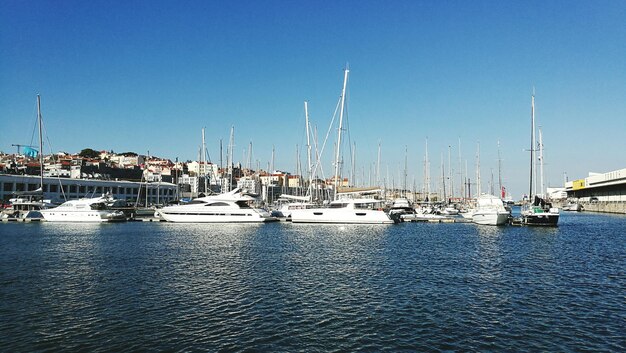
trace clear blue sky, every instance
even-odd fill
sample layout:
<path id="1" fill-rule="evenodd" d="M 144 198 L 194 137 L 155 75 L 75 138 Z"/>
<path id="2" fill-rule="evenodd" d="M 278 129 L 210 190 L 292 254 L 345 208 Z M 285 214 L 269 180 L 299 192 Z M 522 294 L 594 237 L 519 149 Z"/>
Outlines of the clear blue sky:
<path id="1" fill-rule="evenodd" d="M 323 137 L 331 118 L 341 89 L 343 66 L 350 63 L 349 102 L 350 141 L 357 143 L 357 169 L 369 171 L 376 160 L 378 140 L 382 145 L 382 168 L 399 186 L 406 145 L 408 149 L 409 183 L 421 184 L 425 140 L 428 136 L 433 180 L 437 177 L 441 156 L 452 146 L 454 167 L 458 173 L 458 138 L 473 179 L 476 144 L 480 141 L 483 191 L 493 169 L 497 177 L 497 143 L 500 139 L 505 186 L 518 198 L 527 188 L 531 88 L 536 87 L 536 118 L 544 133 L 547 184 L 562 185 L 564 171 L 572 179 L 586 176 L 589 171 L 603 172 L 626 167 L 626 1 L 619 1 L 145 1 L 4 1 L 0 2 L 0 150 L 13 153 L 12 143 L 30 143 L 35 119 L 35 95 L 40 94 L 47 133 L 54 151 L 78 152 L 83 148 L 149 153 L 167 158 L 196 159 L 203 126 L 207 128 L 207 142 L 213 162 L 219 160 L 219 138 L 227 143 L 231 126 L 235 126 L 235 160 L 240 161 L 251 140 L 255 159 L 266 169 L 273 145 L 276 149 L 276 169 L 295 170 L 295 146 L 305 144 L 303 102 L 309 100 L 311 118 Z M 329 165 L 333 145 L 323 156 Z"/>

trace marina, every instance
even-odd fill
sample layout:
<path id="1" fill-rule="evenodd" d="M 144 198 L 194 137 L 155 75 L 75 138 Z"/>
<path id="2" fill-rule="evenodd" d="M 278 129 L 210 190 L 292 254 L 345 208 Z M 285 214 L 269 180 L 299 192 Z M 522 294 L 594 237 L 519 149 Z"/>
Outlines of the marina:
<path id="1" fill-rule="evenodd" d="M 0 7 L 0 313 L 0 352 L 626 352 L 626 171 L 624 127 L 626 112 L 626 45 L 626 7 L 625 1 L 475 2 L 397 1 L 134 1 L 4 1 Z"/>

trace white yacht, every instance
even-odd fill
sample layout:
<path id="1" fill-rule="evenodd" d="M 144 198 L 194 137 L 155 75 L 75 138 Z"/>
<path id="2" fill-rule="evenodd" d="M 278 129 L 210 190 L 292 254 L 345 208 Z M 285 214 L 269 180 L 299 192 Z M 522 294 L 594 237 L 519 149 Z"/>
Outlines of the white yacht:
<path id="1" fill-rule="evenodd" d="M 291 215 L 291 219 L 293 223 L 342 223 L 347 224 L 351 223 L 362 224 L 390 224 L 395 222 L 383 210 L 383 201 L 375 199 L 344 199 L 330 202 L 327 207 L 320 207 L 316 208 L 292 210 Z"/>
<path id="2" fill-rule="evenodd" d="M 226 193 L 198 198 L 186 204 L 167 206 L 156 210 L 160 217 L 169 222 L 204 223 L 255 223 L 273 221 L 278 220 L 271 216 L 269 212 L 264 209 L 251 206 L 252 201 L 253 203 L 257 199 L 238 188 Z"/>
<path id="3" fill-rule="evenodd" d="M 495 196 L 487 194 L 484 194 L 477 198 L 477 206 L 473 212 L 472 219 L 474 223 L 484 225 L 502 225 L 506 224 L 510 216 L 510 212 L 506 210 L 501 199 Z"/>
<path id="4" fill-rule="evenodd" d="M 108 204 L 114 200 L 108 195 L 104 195 L 96 198 L 84 198 L 76 200 L 70 200 L 54 208 L 42 210 L 40 212 L 46 221 L 51 222 L 106 222 L 125 221 L 126 218 L 123 212 L 109 209 Z"/>

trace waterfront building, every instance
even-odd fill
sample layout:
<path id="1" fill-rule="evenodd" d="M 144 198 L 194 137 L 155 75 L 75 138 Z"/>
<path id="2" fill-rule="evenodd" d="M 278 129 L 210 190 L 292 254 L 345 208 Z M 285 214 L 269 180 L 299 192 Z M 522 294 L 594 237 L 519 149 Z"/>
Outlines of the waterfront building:
<path id="1" fill-rule="evenodd" d="M 66 200 L 75 199 L 86 197 L 99 196 L 103 194 L 110 193 L 114 198 L 129 201 L 135 201 L 141 189 L 141 202 L 150 204 L 165 203 L 175 200 L 176 196 L 176 185 L 169 183 L 145 183 L 130 181 L 118 180 L 77 179 L 71 178 L 44 177 L 44 185 L 43 190 L 45 199 L 49 200 L 54 203 L 60 203 Z M 33 191 L 39 189 L 40 177 L 33 175 L 18 175 L 0 174 L 0 199 L 6 202 L 17 193 L 25 191 Z"/>
<path id="2" fill-rule="evenodd" d="M 581 179 L 566 182 L 565 187 L 568 198 L 575 198 L 580 201 L 617 202 L 626 202 L 626 168 L 622 169 L 604 173 L 594 173 L 590 172 L 588 177 Z"/>
<path id="3" fill-rule="evenodd" d="M 589 173 L 589 176 L 585 178 L 571 181 L 565 183 L 565 188 L 568 199 L 581 204 L 584 210 L 591 211 L 614 213 L 626 213 L 626 168 L 603 173 Z"/>

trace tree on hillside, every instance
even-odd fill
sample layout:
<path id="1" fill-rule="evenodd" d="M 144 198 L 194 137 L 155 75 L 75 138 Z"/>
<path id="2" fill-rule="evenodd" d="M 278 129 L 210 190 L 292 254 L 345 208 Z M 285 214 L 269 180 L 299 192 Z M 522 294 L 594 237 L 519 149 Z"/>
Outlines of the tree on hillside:
<path id="1" fill-rule="evenodd" d="M 100 152 L 98 151 L 96 151 L 90 148 L 88 148 L 81 150 L 80 154 L 78 155 L 84 158 L 96 158 L 100 156 Z"/>

